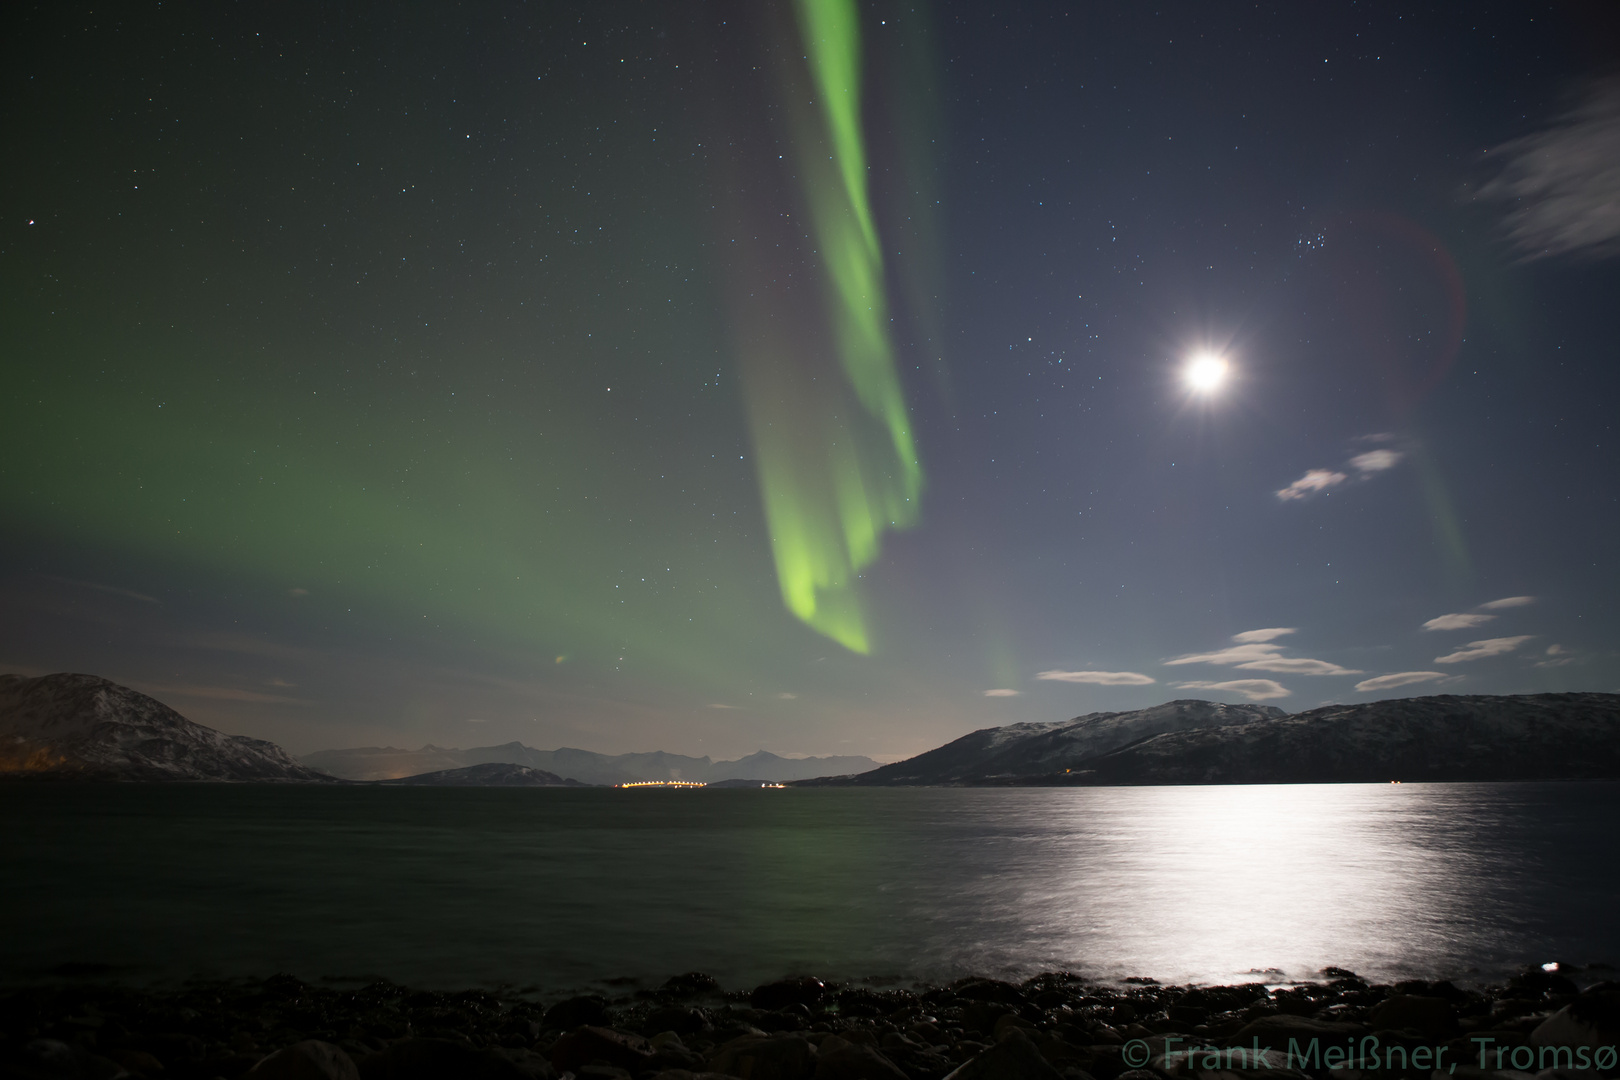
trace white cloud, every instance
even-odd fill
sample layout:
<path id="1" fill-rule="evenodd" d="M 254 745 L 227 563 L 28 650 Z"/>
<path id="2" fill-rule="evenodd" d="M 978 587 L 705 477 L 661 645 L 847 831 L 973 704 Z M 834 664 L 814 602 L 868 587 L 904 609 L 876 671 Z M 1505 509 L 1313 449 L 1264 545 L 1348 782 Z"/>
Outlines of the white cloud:
<path id="1" fill-rule="evenodd" d="M 1009 697 L 1020 696 L 1021 692 L 1014 689 L 1006 688 L 996 688 L 983 691 L 983 696 L 988 697 Z"/>
<path id="2" fill-rule="evenodd" d="M 1565 666 L 1575 662 L 1576 658 L 1570 655 L 1570 650 L 1563 646 L 1555 643 L 1546 647 L 1545 654 L 1549 659 L 1536 662 L 1535 666 L 1539 668 L 1553 668 Z"/>
<path id="3" fill-rule="evenodd" d="M 1595 82 L 1578 106 L 1544 131 L 1500 145 L 1491 154 L 1504 159 L 1499 174 L 1479 188 L 1479 196 L 1509 205 L 1504 221 L 1508 238 L 1527 259 L 1579 252 L 1596 258 L 1620 253 L 1620 78 Z"/>
<path id="4" fill-rule="evenodd" d="M 1090 670 L 1074 671 L 1051 670 L 1038 673 L 1036 677 L 1041 680 L 1116 686 L 1153 684 L 1157 680 L 1142 674 L 1131 672 L 1115 672 Z"/>
<path id="5" fill-rule="evenodd" d="M 1182 689 L 1202 689 L 1222 691 L 1240 694 L 1254 701 L 1274 699 L 1289 696 L 1291 692 L 1274 680 L 1264 679 L 1244 679 L 1219 682 L 1208 682 L 1200 681 L 1179 683 L 1175 686 Z"/>
<path id="6" fill-rule="evenodd" d="M 1268 628 L 1242 632 L 1232 636 L 1233 641 L 1242 644 L 1267 642 L 1279 637 L 1295 633 L 1297 628 Z"/>
<path id="7" fill-rule="evenodd" d="M 1314 659 L 1302 658 L 1273 657 L 1237 664 L 1238 669 L 1320 676 L 1362 674 L 1357 670 L 1344 668 L 1330 662 Z"/>
<path id="8" fill-rule="evenodd" d="M 711 703 L 706 706 L 711 709 L 724 710 L 734 710 L 739 707 L 721 703 Z"/>
<path id="9" fill-rule="evenodd" d="M 1344 675 L 1362 673 L 1325 661 L 1307 658 L 1285 657 L 1281 655 L 1282 646 L 1270 643 L 1269 639 L 1296 632 L 1294 628 L 1272 628 L 1235 634 L 1233 640 L 1241 643 L 1208 653 L 1193 654 L 1172 658 L 1163 662 L 1167 667 L 1198 663 L 1235 666 L 1247 670 L 1310 675 Z"/>
<path id="10" fill-rule="evenodd" d="M 1286 487 L 1275 492 L 1278 498 L 1285 501 L 1298 500 L 1349 480 L 1346 474 L 1326 469 L 1312 469 Z"/>
<path id="11" fill-rule="evenodd" d="M 1174 666 L 1197 663 L 1220 664 L 1236 664 L 1277 658 L 1281 649 L 1279 645 L 1255 642 L 1236 645 L 1212 652 L 1180 656 L 1164 661 L 1167 666 Z"/>
<path id="12" fill-rule="evenodd" d="M 1429 631 L 1436 631 L 1470 629 L 1481 625 L 1494 619 L 1496 616 L 1485 614 L 1448 614 L 1428 620 L 1424 623 L 1422 629 Z"/>
<path id="13" fill-rule="evenodd" d="M 795 700 L 798 696 L 797 694 L 789 692 L 780 692 L 775 696 L 780 700 Z"/>
<path id="14" fill-rule="evenodd" d="M 1469 643 L 1467 647 L 1444 656 L 1435 658 L 1435 663 L 1456 663 L 1502 655 L 1515 650 L 1526 641 L 1531 640 L 1532 635 L 1487 639 Z"/>
<path id="15" fill-rule="evenodd" d="M 1443 673 L 1430 671 L 1411 671 L 1378 676 L 1355 684 L 1355 690 L 1364 692 L 1384 690 L 1407 685 L 1443 680 L 1451 677 Z"/>
<path id="16" fill-rule="evenodd" d="M 1362 453 L 1350 459 L 1350 464 L 1365 476 L 1390 469 L 1400 462 L 1404 455 L 1396 450 L 1379 449 Z"/>
<path id="17" fill-rule="evenodd" d="M 1483 610 L 1494 610 L 1532 605 L 1537 599 L 1533 596 L 1513 596 L 1492 601 L 1479 605 Z"/>

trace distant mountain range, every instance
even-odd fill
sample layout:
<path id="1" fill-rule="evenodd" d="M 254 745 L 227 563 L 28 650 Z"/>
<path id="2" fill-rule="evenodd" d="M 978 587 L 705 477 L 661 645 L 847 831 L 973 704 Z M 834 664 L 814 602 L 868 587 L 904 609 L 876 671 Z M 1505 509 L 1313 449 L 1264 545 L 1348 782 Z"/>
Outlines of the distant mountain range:
<path id="1" fill-rule="evenodd" d="M 978 731 L 924 754 L 855 776 L 812 779 L 800 786 L 1036 786 L 1620 779 L 1620 694 L 1570 693 L 1509 696 L 1437 696 L 1329 706 L 1291 715 L 1274 708 L 1181 700 L 1135 712 L 1090 714 L 1063 723 L 1014 725 Z"/>
<path id="2" fill-rule="evenodd" d="M 566 779 L 551 773 L 525 766 L 502 763 L 488 763 L 469 767 L 445 770 L 373 782 L 393 786 L 471 787 L 590 787 L 572 779 Z"/>
<path id="3" fill-rule="evenodd" d="M 454 750 L 427 745 L 418 750 L 370 747 L 321 751 L 300 757 L 301 763 L 336 777 L 353 780 L 389 780 L 431 772 L 495 763 L 522 765 L 588 784 L 608 785 L 639 781 L 682 780 L 706 783 L 732 779 L 779 782 L 839 774 L 862 773 L 877 767 L 878 763 L 864 756 L 785 758 L 762 750 L 739 760 L 714 762 L 708 757 L 692 757 L 661 752 L 606 755 L 578 749 L 537 750 L 515 741 L 501 745 Z"/>
<path id="4" fill-rule="evenodd" d="M 427 786 L 563 787 L 664 780 L 705 782 L 798 782 L 803 786 L 1033 786 L 1620 779 L 1620 694 L 1576 693 L 1509 696 L 1436 696 L 1324 707 L 1293 715 L 1272 707 L 1180 700 L 1137 711 L 1096 713 L 1057 723 L 1023 723 L 978 731 L 910 759 L 881 767 L 865 756 L 786 759 L 763 751 L 732 762 L 658 753 L 606 755 L 570 748 L 542 752 L 517 742 L 468 750 L 368 748 L 323 751 L 298 760 L 268 741 L 224 734 L 190 721 L 151 697 L 94 675 L 58 674 L 34 678 L 0 674 L 0 777 L 152 781 L 373 782 Z"/>
<path id="5" fill-rule="evenodd" d="M 93 675 L 62 673 L 33 678 L 0 674 L 0 774 L 44 777 L 152 781 L 230 781 L 331 782 L 331 777 L 298 763 L 280 747 L 268 741 L 228 735 L 190 721 L 154 698 Z"/>

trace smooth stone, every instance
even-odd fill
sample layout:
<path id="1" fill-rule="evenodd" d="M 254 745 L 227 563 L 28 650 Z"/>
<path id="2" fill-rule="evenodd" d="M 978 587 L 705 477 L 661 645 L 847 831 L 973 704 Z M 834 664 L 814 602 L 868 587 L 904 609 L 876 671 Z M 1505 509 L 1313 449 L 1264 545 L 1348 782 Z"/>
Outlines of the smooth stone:
<path id="1" fill-rule="evenodd" d="M 1459 1030 L 1457 1012 L 1450 1002 L 1438 997 L 1397 994 L 1388 997 L 1370 1010 L 1367 1017 L 1368 1026 L 1374 1031 L 1403 1030 L 1410 1029 L 1432 1037 L 1449 1035 Z"/>
<path id="2" fill-rule="evenodd" d="M 356 1066 L 361 1080 L 438 1080 L 452 1075 L 460 1080 L 550 1080 L 555 1075 L 551 1065 L 544 1057 L 528 1051 L 496 1049 L 482 1050 L 451 1040 L 431 1038 L 407 1038 L 361 1060 Z"/>
<path id="3" fill-rule="evenodd" d="M 818 1048 L 815 1080 L 906 1080 L 906 1074 L 878 1050 L 850 1042 L 834 1034 L 823 1040 Z"/>
<path id="4" fill-rule="evenodd" d="M 256 1080 L 360 1080 L 357 1067 L 349 1055 L 338 1046 L 319 1040 L 304 1040 L 273 1052 L 261 1060 L 248 1071 L 247 1076 Z"/>
<path id="5" fill-rule="evenodd" d="M 654 1054 L 652 1046 L 641 1036 L 606 1027 L 583 1026 L 560 1037 L 550 1049 L 550 1062 L 561 1072 L 578 1072 L 584 1067 L 593 1063 L 600 1063 L 634 1072 L 643 1071 L 651 1065 Z"/>
<path id="6" fill-rule="evenodd" d="M 1051 1065 L 1022 1031 L 1015 1030 L 1007 1038 L 979 1054 L 949 1074 L 944 1080 L 1060 1080 L 1064 1075 Z"/>
<path id="7" fill-rule="evenodd" d="M 744 1036 L 734 1039 L 717 1049 L 708 1064 L 711 1071 L 741 1078 L 780 1080 L 807 1080 L 814 1075 L 816 1064 L 816 1048 L 804 1038 L 793 1035 L 778 1036 Z"/>

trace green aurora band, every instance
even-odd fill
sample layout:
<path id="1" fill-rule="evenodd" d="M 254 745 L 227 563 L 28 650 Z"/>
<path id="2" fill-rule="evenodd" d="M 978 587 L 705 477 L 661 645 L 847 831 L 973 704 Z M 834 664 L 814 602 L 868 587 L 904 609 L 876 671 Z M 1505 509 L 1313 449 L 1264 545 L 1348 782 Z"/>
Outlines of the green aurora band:
<path id="1" fill-rule="evenodd" d="M 809 462 L 781 425 L 752 416 L 760 481 L 780 587 L 787 608 L 812 628 L 859 654 L 872 651 L 871 636 L 855 585 L 860 572 L 878 557 L 883 530 L 905 528 L 916 521 L 922 476 L 889 335 L 883 259 L 867 185 L 867 157 L 861 123 L 861 55 L 858 17 L 852 0 L 797 0 L 795 8 L 819 108 L 814 117 L 805 116 L 796 135 L 802 184 L 824 280 L 831 342 L 855 402 L 818 402 L 835 410 Z"/>

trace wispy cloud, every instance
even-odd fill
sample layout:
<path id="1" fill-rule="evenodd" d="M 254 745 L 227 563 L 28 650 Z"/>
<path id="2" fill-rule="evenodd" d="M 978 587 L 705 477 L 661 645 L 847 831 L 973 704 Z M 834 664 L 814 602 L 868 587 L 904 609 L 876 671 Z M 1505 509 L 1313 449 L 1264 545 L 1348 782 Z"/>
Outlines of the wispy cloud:
<path id="1" fill-rule="evenodd" d="M 1602 257 L 1620 254 L 1620 79 L 1612 78 L 1595 83 L 1577 106 L 1544 131 L 1503 144 L 1492 151 L 1490 160 L 1502 162 L 1498 174 L 1478 189 L 1480 197 L 1510 205 L 1503 221 L 1509 241 L 1529 260 L 1567 254 Z"/>
<path id="2" fill-rule="evenodd" d="M 983 691 L 983 696 L 988 697 L 1009 697 L 1020 696 L 1021 692 L 1017 690 L 1008 688 L 996 688 Z"/>
<path id="3" fill-rule="evenodd" d="M 287 696 L 266 694 L 232 687 L 189 684 L 173 684 L 163 685 L 138 683 L 133 685 L 152 696 L 167 695 L 184 698 L 262 704 L 275 704 L 307 706 L 315 703 L 309 700 Z"/>
<path id="4" fill-rule="evenodd" d="M 77 587 L 111 594 L 149 604 L 157 605 L 161 603 L 157 598 L 129 589 L 92 582 L 46 575 L 46 580 L 52 581 Z"/>
<path id="5" fill-rule="evenodd" d="M 1539 668 L 1552 668 L 1565 666 L 1575 662 L 1575 657 L 1569 655 L 1570 650 L 1563 646 L 1555 643 L 1546 647 L 1545 654 L 1548 659 L 1536 662 L 1535 666 Z"/>
<path id="6" fill-rule="evenodd" d="M 1410 671 L 1379 676 L 1361 681 L 1355 685 L 1354 690 L 1365 692 L 1379 691 L 1408 685 L 1445 680 L 1453 677 L 1440 672 L 1428 671 Z"/>
<path id="7" fill-rule="evenodd" d="M 1427 631 L 1440 631 L 1470 629 L 1481 625 L 1494 619 L 1495 615 L 1483 614 L 1447 614 L 1429 620 L 1424 623 L 1422 628 Z"/>
<path id="8" fill-rule="evenodd" d="M 1069 671 L 1059 670 L 1050 670 L 1038 673 L 1036 678 L 1042 680 L 1087 684 L 1121 686 L 1154 684 L 1156 680 L 1143 674 L 1132 672 L 1116 672 L 1092 670 Z"/>
<path id="9" fill-rule="evenodd" d="M 1350 465 L 1364 475 L 1369 475 L 1392 468 L 1401 461 L 1404 456 L 1401 452 L 1387 449 L 1378 449 L 1358 454 L 1350 459 Z"/>
<path id="10" fill-rule="evenodd" d="M 1193 681 L 1174 684 L 1177 688 L 1214 690 L 1240 694 L 1253 701 L 1268 700 L 1289 696 L 1291 692 L 1276 681 L 1267 679 L 1244 679 L 1219 682 Z"/>
<path id="11" fill-rule="evenodd" d="M 1169 659 L 1163 662 L 1168 666 L 1175 666 L 1198 663 L 1229 665 L 1277 658 L 1282 650 L 1280 645 L 1258 642 L 1252 642 L 1232 646 L 1211 652 L 1186 655 Z"/>
<path id="12" fill-rule="evenodd" d="M 1286 487 L 1275 492 L 1276 496 L 1283 501 L 1299 500 L 1343 483 L 1349 479 L 1347 474 L 1326 469 L 1311 469 Z"/>
<path id="13" fill-rule="evenodd" d="M 1282 636 L 1296 633 L 1298 629 L 1275 627 L 1246 631 L 1233 635 L 1232 640 L 1241 644 L 1267 642 Z"/>
<path id="14" fill-rule="evenodd" d="M 1491 601 L 1478 606 L 1483 610 L 1495 610 L 1527 606 L 1536 602 L 1536 596 L 1513 596 Z"/>
<path id="15" fill-rule="evenodd" d="M 1434 658 L 1434 663 L 1457 663 L 1503 655 L 1513 651 L 1525 642 L 1531 640 L 1533 635 L 1518 636 L 1487 639 L 1469 643 L 1466 647 L 1444 656 Z"/>
<path id="16" fill-rule="evenodd" d="M 1359 670 L 1345 668 L 1327 661 L 1305 658 L 1271 657 L 1235 665 L 1240 669 L 1270 672 L 1321 676 L 1362 674 Z"/>
<path id="17" fill-rule="evenodd" d="M 1281 501 L 1301 500 L 1345 483 L 1353 479 L 1364 480 L 1393 468 L 1407 456 L 1403 451 L 1385 447 L 1356 453 L 1339 469 L 1313 468 L 1284 488 L 1274 492 Z M 1360 442 L 1386 443 L 1395 440 L 1388 432 L 1358 437 L 1355 441 Z"/>
<path id="18" fill-rule="evenodd" d="M 789 692 L 780 692 L 775 696 L 780 700 L 795 700 L 799 696 L 795 693 Z"/>
<path id="19" fill-rule="evenodd" d="M 735 710 L 739 708 L 738 706 L 720 703 L 710 703 L 706 706 L 711 709 L 724 710 Z"/>
<path id="20" fill-rule="evenodd" d="M 1212 652 L 1182 656 L 1163 661 L 1168 666 L 1177 666 L 1197 663 L 1234 666 L 1246 670 L 1311 675 L 1344 675 L 1362 673 L 1324 660 L 1281 656 L 1281 645 L 1259 640 L 1232 646 Z M 1242 641 L 1252 635 L 1260 634 L 1273 636 L 1294 631 L 1278 629 L 1274 630 L 1256 631 L 1235 635 L 1234 640 Z"/>

